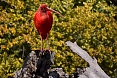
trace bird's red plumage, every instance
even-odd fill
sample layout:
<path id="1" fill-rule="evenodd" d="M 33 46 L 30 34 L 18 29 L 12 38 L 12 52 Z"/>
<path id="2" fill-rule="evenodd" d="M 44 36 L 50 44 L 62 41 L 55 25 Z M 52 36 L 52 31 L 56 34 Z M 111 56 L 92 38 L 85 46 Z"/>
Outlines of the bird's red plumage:
<path id="1" fill-rule="evenodd" d="M 50 11 L 42 12 L 39 10 L 35 13 L 34 18 L 34 23 L 37 30 L 40 34 L 42 38 L 42 39 L 46 39 L 47 35 L 51 29 L 53 21 L 53 19 L 52 15 Z"/>

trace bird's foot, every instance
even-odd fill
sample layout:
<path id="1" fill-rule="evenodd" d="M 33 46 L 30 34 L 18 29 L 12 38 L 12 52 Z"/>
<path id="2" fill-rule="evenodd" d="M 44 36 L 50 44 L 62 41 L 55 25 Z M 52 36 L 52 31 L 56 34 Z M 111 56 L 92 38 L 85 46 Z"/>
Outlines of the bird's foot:
<path id="1" fill-rule="evenodd" d="M 41 52 L 45 51 L 43 50 L 45 49 L 41 48 Z"/>

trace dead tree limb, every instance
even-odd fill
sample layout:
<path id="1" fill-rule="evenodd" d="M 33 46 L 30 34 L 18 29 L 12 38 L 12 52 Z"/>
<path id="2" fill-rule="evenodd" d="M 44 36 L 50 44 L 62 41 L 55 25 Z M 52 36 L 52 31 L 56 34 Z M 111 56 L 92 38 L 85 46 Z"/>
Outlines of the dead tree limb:
<path id="1" fill-rule="evenodd" d="M 94 56 L 93 58 L 84 50 L 77 45 L 76 42 L 73 43 L 69 41 L 66 42 L 67 46 L 69 46 L 72 51 L 76 53 L 83 59 L 87 62 L 89 63 L 89 67 L 87 67 L 85 72 L 77 78 L 110 78 L 101 68 L 98 64 L 96 59 Z"/>

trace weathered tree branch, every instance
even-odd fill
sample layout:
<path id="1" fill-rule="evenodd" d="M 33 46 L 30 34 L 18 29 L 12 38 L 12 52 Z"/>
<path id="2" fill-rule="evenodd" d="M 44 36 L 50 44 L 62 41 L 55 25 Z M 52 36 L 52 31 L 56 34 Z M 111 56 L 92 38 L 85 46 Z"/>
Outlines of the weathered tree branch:
<path id="1" fill-rule="evenodd" d="M 87 67 L 85 72 L 78 77 L 80 78 L 110 78 L 101 68 L 98 64 L 96 59 L 94 56 L 93 59 L 90 55 L 89 57 L 89 54 L 77 45 L 76 42 L 73 43 L 69 41 L 66 42 L 67 46 L 69 46 L 72 51 L 76 53 L 83 59 L 87 62 L 89 63 L 89 67 Z"/>
<path id="2" fill-rule="evenodd" d="M 82 49 L 75 43 L 73 43 L 69 41 L 66 42 L 67 46 L 69 46 L 72 50 L 72 51 L 76 53 L 86 61 L 89 63 L 89 67 L 85 68 L 77 68 L 77 72 L 72 74 L 73 75 L 69 75 L 64 72 L 62 68 L 58 68 L 48 69 L 50 68 L 52 63 L 54 63 L 53 59 L 54 55 L 54 52 L 51 52 L 51 53 L 47 50 L 42 51 L 38 50 L 32 51 L 31 52 L 27 57 L 25 60 L 23 65 L 21 69 L 15 73 L 15 78 L 110 78 L 100 67 L 97 62 L 96 58 L 94 58 L 90 57 L 88 53 Z"/>

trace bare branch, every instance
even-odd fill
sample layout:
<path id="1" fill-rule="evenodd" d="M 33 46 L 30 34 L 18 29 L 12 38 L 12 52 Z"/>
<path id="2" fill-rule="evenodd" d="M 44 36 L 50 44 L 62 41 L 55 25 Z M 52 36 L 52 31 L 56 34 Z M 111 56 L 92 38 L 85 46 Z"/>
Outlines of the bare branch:
<path id="1" fill-rule="evenodd" d="M 83 59 L 87 62 L 88 62 L 90 67 L 87 67 L 85 72 L 81 75 L 80 76 L 79 78 L 110 78 L 101 68 L 98 64 L 96 58 L 95 57 L 93 58 L 84 50 L 77 45 L 76 42 L 73 43 L 69 41 L 68 42 L 67 40 L 66 45 L 69 46 L 72 51 L 76 53 Z"/>

